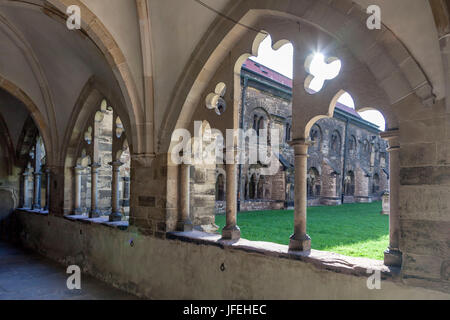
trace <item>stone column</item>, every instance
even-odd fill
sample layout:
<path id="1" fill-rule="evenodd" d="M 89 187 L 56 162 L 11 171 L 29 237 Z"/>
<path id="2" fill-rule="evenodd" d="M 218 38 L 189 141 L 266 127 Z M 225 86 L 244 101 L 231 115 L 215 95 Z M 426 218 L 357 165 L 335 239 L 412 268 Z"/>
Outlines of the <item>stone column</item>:
<path id="1" fill-rule="evenodd" d="M 400 161 L 399 154 L 400 149 L 399 138 L 399 129 L 391 130 L 380 134 L 382 138 L 388 141 L 389 145 L 388 151 L 389 155 L 390 186 L 389 195 L 390 198 L 389 203 L 390 208 L 389 223 L 390 240 L 388 249 L 384 252 L 384 263 L 388 266 L 395 266 L 400 267 L 402 263 L 402 254 L 399 248 L 399 236 L 400 232 L 399 227 L 399 210 L 398 206 L 399 198 Z"/>
<path id="2" fill-rule="evenodd" d="M 111 198 L 112 206 L 112 211 L 109 217 L 109 221 L 111 222 L 116 221 L 121 221 L 122 219 L 122 215 L 120 211 L 120 190 L 119 186 L 120 178 L 120 168 L 124 163 L 117 161 L 108 163 L 112 166 L 112 185 L 111 190 L 112 194 Z"/>
<path id="3" fill-rule="evenodd" d="M 307 196 L 307 168 L 308 148 L 310 143 L 303 140 L 295 140 L 289 145 L 293 146 L 295 155 L 295 181 L 294 198 L 295 202 L 294 215 L 294 234 L 290 237 L 289 250 L 298 251 L 307 251 L 311 249 L 311 238 L 307 235 L 306 230 Z"/>
<path id="4" fill-rule="evenodd" d="M 230 152 L 227 151 L 226 164 L 226 219 L 226 225 L 222 231 L 222 239 L 227 240 L 236 240 L 240 239 L 240 230 L 237 224 L 237 165 L 235 162 L 237 151 L 238 150 L 234 150 Z"/>
<path id="5" fill-rule="evenodd" d="M 130 204 L 130 177 L 123 177 L 123 197 L 122 206 L 124 207 L 128 207 Z"/>
<path id="6" fill-rule="evenodd" d="M 98 169 L 102 166 L 98 163 L 94 163 L 90 165 L 91 169 L 91 209 L 89 213 L 89 218 L 93 218 L 101 216 L 100 215 L 100 213 L 98 209 L 98 185 L 97 187 L 98 181 Z"/>
<path id="7" fill-rule="evenodd" d="M 74 169 L 74 181 L 75 185 L 74 206 L 74 215 L 78 215 L 82 214 L 81 201 L 81 181 L 84 168 L 84 167 L 80 166 L 76 166 Z"/>
<path id="8" fill-rule="evenodd" d="M 41 204 L 41 179 L 42 173 L 39 171 L 33 173 L 34 177 L 34 189 L 33 200 L 32 209 L 35 210 L 40 210 L 42 209 Z"/>
<path id="9" fill-rule="evenodd" d="M 22 174 L 23 180 L 23 201 L 22 208 L 31 208 L 31 203 L 30 206 L 28 206 L 29 202 L 29 186 L 31 173 L 27 170 Z"/>
<path id="10" fill-rule="evenodd" d="M 179 186 L 180 187 L 179 192 L 179 202 L 180 216 L 179 220 L 177 224 L 177 231 L 193 231 L 193 225 L 190 219 L 190 165 L 184 163 L 179 166 L 179 177 L 180 181 Z"/>
<path id="11" fill-rule="evenodd" d="M 50 195 L 51 177 L 51 172 L 50 168 L 46 167 L 45 171 L 46 179 L 45 199 L 45 204 L 44 211 L 49 211 L 50 205 Z"/>

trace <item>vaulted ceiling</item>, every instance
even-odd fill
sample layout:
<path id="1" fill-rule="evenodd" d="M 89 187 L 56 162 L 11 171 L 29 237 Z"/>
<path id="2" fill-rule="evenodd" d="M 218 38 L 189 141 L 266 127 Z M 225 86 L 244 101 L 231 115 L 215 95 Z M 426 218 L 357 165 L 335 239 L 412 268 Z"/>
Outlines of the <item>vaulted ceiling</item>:
<path id="1" fill-rule="evenodd" d="M 94 76 L 112 91 L 124 90 L 117 81 L 117 70 L 112 69 L 97 43 L 88 37 L 85 32 L 74 32 L 65 28 L 65 15 L 55 9 L 73 2 L 64 0 L 38 0 L 22 1 L 0 0 L 0 76 L 10 81 L 26 93 L 37 107 L 51 133 L 52 143 L 56 149 L 61 147 L 77 100 L 86 82 Z M 246 0 L 137 0 L 137 4 L 146 1 L 150 32 L 142 40 L 142 25 L 135 1 L 111 0 L 96 0 L 81 0 L 99 20 L 117 44 L 130 71 L 130 77 L 137 87 L 137 98 L 144 109 L 151 106 L 154 119 L 142 122 L 154 121 L 156 133 L 161 126 L 164 113 L 178 89 L 179 82 L 188 64 L 197 63 L 191 59 L 216 19 L 224 12 L 230 11 L 234 6 L 242 5 Z M 439 34 L 445 31 L 445 27 L 437 29 L 435 20 L 440 16 L 434 0 L 429 1 L 421 0 L 353 0 L 362 7 L 372 4 L 378 4 L 382 10 L 382 21 L 403 43 L 420 65 L 433 86 L 434 92 L 438 99 L 445 98 L 445 78 L 439 43 Z M 151 55 L 152 93 L 144 82 L 143 61 L 143 43 L 149 45 Z M 347 0 L 333 0 L 347 2 Z"/>

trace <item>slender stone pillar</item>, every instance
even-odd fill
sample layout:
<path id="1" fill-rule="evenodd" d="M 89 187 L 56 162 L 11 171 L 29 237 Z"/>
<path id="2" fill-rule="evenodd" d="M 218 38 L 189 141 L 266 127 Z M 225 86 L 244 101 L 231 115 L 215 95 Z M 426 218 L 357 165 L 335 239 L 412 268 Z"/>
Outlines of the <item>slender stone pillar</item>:
<path id="1" fill-rule="evenodd" d="M 31 204 L 29 201 L 30 197 L 29 192 L 29 186 L 31 173 L 27 170 L 22 174 L 23 182 L 23 197 L 22 202 L 23 200 L 22 208 L 27 209 L 31 208 Z"/>
<path id="2" fill-rule="evenodd" d="M 44 211 L 49 211 L 50 205 L 50 195 L 51 177 L 51 172 L 50 168 L 46 167 L 45 170 L 46 180 L 45 199 L 45 204 Z"/>
<path id="3" fill-rule="evenodd" d="M 108 163 L 112 166 L 112 186 L 111 190 L 112 194 L 111 198 L 112 206 L 112 211 L 109 217 L 109 221 L 111 222 L 116 221 L 121 221 L 122 219 L 122 215 L 120 211 L 120 190 L 119 186 L 120 180 L 120 168 L 124 163 L 117 161 Z"/>
<path id="4" fill-rule="evenodd" d="M 388 151 L 389 153 L 389 166 L 390 176 L 389 205 L 390 207 L 389 222 L 390 240 L 388 249 L 384 252 L 384 261 L 385 265 L 390 266 L 402 267 L 402 254 L 399 248 L 399 236 L 400 232 L 399 227 L 399 209 L 398 205 L 399 201 L 400 167 L 400 161 L 399 154 L 400 150 L 399 135 L 399 129 L 395 130 L 391 130 L 380 134 L 382 138 L 388 141 L 389 145 Z"/>
<path id="5" fill-rule="evenodd" d="M 289 144 L 294 147 L 295 159 L 295 181 L 294 198 L 295 202 L 294 215 L 294 233 L 290 238 L 289 249 L 295 251 L 307 251 L 311 249 L 311 239 L 306 232 L 307 196 L 307 168 L 308 148 L 310 143 L 303 140 L 294 140 Z"/>
<path id="6" fill-rule="evenodd" d="M 34 189 L 33 200 L 32 209 L 35 210 L 40 210 L 42 209 L 41 204 L 41 181 L 42 173 L 39 171 L 33 173 L 34 179 Z"/>
<path id="7" fill-rule="evenodd" d="M 237 225 L 237 165 L 235 162 L 237 151 L 238 150 L 234 150 L 228 153 L 231 155 L 227 154 L 226 168 L 226 225 L 222 231 L 222 239 L 227 240 L 236 240 L 240 239 L 241 234 L 238 226 Z"/>
<path id="8" fill-rule="evenodd" d="M 179 191 L 180 199 L 179 197 L 180 214 L 180 218 L 177 224 L 177 231 L 193 231 L 193 225 L 190 219 L 190 165 L 184 163 L 179 166 L 179 177 L 180 181 L 179 186 Z"/>
<path id="9" fill-rule="evenodd" d="M 98 170 L 101 166 L 101 165 L 97 163 L 92 163 L 94 164 L 90 165 L 91 169 L 91 209 L 89 213 L 89 218 L 95 218 L 100 216 L 100 213 L 98 209 L 98 185 L 97 187 L 98 181 Z"/>
<path id="10" fill-rule="evenodd" d="M 74 169 L 74 181 L 75 185 L 74 206 L 74 215 L 78 215 L 82 214 L 81 201 L 81 181 L 84 168 L 84 167 L 80 166 L 76 166 Z"/>
<path id="11" fill-rule="evenodd" d="M 123 197 L 122 206 L 125 207 L 129 207 L 130 205 L 130 177 L 123 177 Z"/>

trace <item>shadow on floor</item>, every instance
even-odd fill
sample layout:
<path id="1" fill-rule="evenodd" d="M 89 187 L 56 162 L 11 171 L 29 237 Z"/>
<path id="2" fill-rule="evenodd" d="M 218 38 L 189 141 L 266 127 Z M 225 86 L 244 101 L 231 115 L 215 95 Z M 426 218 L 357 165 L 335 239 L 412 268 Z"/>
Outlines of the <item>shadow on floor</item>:
<path id="1" fill-rule="evenodd" d="M 81 275 L 81 290 L 69 290 L 66 285 L 67 280 L 70 275 L 66 274 L 66 270 L 63 266 L 56 263 L 28 250 L 0 241 L 0 300 L 133 300 L 138 299 L 137 297 L 112 287 L 92 277 L 85 274 Z"/>

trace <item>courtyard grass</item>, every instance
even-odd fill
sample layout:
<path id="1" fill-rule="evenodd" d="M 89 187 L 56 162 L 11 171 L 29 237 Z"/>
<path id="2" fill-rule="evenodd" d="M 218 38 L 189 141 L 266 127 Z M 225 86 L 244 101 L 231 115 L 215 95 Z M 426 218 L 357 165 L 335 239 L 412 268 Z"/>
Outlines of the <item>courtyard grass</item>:
<path id="1" fill-rule="evenodd" d="M 349 256 L 370 258 L 381 260 L 389 242 L 389 217 L 380 214 L 382 209 L 380 201 L 367 204 L 347 204 L 340 206 L 328 207 L 324 206 L 316 207 L 309 207 L 307 213 L 307 230 L 312 239 L 312 248 L 318 250 L 329 251 Z M 255 241 L 264 241 L 287 245 L 289 242 L 289 238 L 293 231 L 293 210 L 275 210 L 269 211 L 243 212 L 238 214 L 238 224 L 241 230 L 242 238 Z M 216 224 L 222 228 L 225 224 L 225 215 L 216 215 Z"/>

